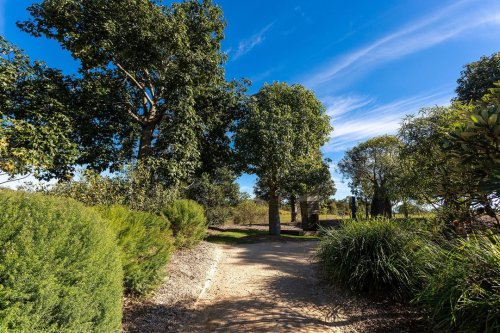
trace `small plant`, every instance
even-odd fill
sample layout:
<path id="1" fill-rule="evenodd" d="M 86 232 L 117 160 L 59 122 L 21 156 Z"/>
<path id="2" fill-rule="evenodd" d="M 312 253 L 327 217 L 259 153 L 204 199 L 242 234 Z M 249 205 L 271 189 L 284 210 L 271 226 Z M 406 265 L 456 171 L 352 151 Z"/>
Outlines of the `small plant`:
<path id="1" fill-rule="evenodd" d="M 474 235 L 469 239 L 460 239 L 450 248 L 441 248 L 436 261 L 437 269 L 427 276 L 424 287 L 414 301 L 428 310 L 437 326 L 442 329 L 449 330 L 456 330 L 460 332 L 500 332 L 500 235 Z"/>
<path id="2" fill-rule="evenodd" d="M 426 268 L 425 257 L 426 242 L 410 232 L 401 228 L 394 222 L 382 219 L 363 221 L 347 221 L 341 228 L 325 230 L 317 254 L 325 279 L 343 285 L 353 291 L 362 292 L 397 299 L 407 299 L 413 295 L 414 291 L 420 287 L 423 272 Z"/>
<path id="3" fill-rule="evenodd" d="M 171 224 L 175 239 L 175 243 L 177 247 L 191 247 L 195 245 L 205 237 L 207 228 L 206 220 L 203 207 L 192 200 L 177 200 L 163 210 L 163 214 L 171 223 Z"/>
<path id="4" fill-rule="evenodd" d="M 136 294 L 143 295 L 155 288 L 165 275 L 165 268 L 170 258 L 173 248 L 173 239 L 169 221 L 164 217 L 149 213 L 132 211 L 126 207 L 118 205 L 111 206 L 102 206 L 97 208 L 103 218 L 107 220 L 117 236 L 117 240 L 120 247 L 124 273 L 124 285 L 127 292 L 131 294 Z"/>
<path id="5" fill-rule="evenodd" d="M 114 235 L 105 222 L 94 212 L 73 200 L 34 194 L 30 195 L 20 192 L 0 191 L 0 332 L 117 332 L 121 330 L 122 286 L 122 268 Z"/>

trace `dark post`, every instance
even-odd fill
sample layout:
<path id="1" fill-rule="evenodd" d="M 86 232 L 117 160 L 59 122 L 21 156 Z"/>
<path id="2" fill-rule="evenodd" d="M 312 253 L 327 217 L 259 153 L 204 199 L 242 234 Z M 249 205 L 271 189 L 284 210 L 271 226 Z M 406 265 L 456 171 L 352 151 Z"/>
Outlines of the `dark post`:
<path id="1" fill-rule="evenodd" d="M 351 198 L 351 206 L 352 218 L 354 219 L 358 218 L 356 217 L 357 209 L 356 202 L 356 198 L 357 197 L 353 196 Z"/>

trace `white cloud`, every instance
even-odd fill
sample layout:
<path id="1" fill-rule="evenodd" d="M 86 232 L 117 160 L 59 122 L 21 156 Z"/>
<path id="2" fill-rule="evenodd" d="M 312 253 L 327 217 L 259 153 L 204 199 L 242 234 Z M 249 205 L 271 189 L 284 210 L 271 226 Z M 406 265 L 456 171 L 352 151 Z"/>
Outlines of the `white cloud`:
<path id="1" fill-rule="evenodd" d="M 238 48 L 235 52 L 233 59 L 236 60 L 240 57 L 249 52 L 255 47 L 260 44 L 265 40 L 265 34 L 274 24 L 274 22 L 269 24 L 260 30 L 259 32 L 248 39 L 247 39 L 240 41 Z"/>
<path id="2" fill-rule="evenodd" d="M 337 124 L 333 118 L 331 123 L 334 127 L 329 143 L 322 149 L 326 152 L 337 152 L 347 150 L 359 142 L 375 136 L 394 133 L 398 130 L 401 120 L 405 115 L 412 114 L 416 112 L 423 107 L 437 105 L 448 105 L 452 96 L 448 89 L 442 92 L 418 95 L 384 104 L 379 104 L 369 99 L 364 100 L 360 99 L 355 103 L 349 104 L 359 107 L 352 107 L 348 108 L 352 115 L 349 119 L 344 119 Z M 341 103 L 340 110 L 346 114 L 345 107 Z M 343 97 L 331 98 L 342 101 Z M 335 110 L 335 105 L 332 105 L 332 110 Z"/>
<path id="3" fill-rule="evenodd" d="M 374 100 L 369 98 L 354 96 L 336 96 L 334 97 L 328 97 L 322 98 L 322 102 L 325 104 L 327 109 L 326 112 L 332 119 L 337 120 L 344 115 L 368 105 L 372 103 Z"/>
<path id="4" fill-rule="evenodd" d="M 336 59 L 304 81 L 306 85 L 314 87 L 347 74 L 352 76 L 354 72 L 366 71 L 384 62 L 402 57 L 436 45 L 461 34 L 483 26 L 492 25 L 500 26 L 500 6 L 491 8 L 479 7 L 476 2 L 471 6 L 466 6 L 471 1 L 460 1 L 420 20 L 415 21 L 369 44 Z"/>

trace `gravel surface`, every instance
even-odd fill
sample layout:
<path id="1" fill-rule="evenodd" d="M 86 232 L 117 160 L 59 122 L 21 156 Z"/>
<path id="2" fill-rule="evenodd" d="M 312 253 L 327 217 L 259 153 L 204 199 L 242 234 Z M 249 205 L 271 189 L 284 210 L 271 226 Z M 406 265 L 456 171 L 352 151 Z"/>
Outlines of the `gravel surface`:
<path id="1" fill-rule="evenodd" d="M 149 332 L 153 333 L 168 332 L 179 332 L 206 284 L 207 274 L 220 256 L 222 250 L 218 245 L 202 242 L 196 247 L 190 250 L 179 251 L 174 254 L 167 268 L 168 272 L 164 282 L 157 291 L 146 299 L 137 299 L 131 298 L 125 299 L 124 308 L 123 332 Z"/>

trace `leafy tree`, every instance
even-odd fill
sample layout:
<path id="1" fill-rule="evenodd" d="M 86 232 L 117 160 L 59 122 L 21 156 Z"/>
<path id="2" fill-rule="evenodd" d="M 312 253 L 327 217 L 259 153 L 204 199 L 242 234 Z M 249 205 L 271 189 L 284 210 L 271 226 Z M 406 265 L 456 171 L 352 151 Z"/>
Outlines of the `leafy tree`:
<path id="1" fill-rule="evenodd" d="M 94 111 L 86 120 L 82 138 L 83 151 L 88 154 L 81 161 L 102 170 L 108 167 L 118 166 L 122 160 L 146 159 L 160 180 L 176 183 L 191 176 L 200 166 L 200 159 L 209 160 L 211 156 L 224 158 L 228 151 L 227 127 L 234 119 L 234 112 L 238 109 L 239 97 L 244 89 L 237 83 L 226 83 L 223 65 L 226 59 L 220 46 L 225 26 L 221 9 L 210 1 L 191 0 L 169 6 L 159 1 L 129 1 L 85 0 L 46 0 L 28 7 L 33 19 L 18 24 L 22 29 L 36 36 L 42 35 L 56 40 L 81 63 L 82 89 L 82 108 L 88 108 L 89 103 Z M 94 98 L 84 98 L 93 92 Z"/>
<path id="2" fill-rule="evenodd" d="M 471 101 L 480 101 L 489 91 L 489 89 L 494 87 L 493 83 L 499 81 L 500 81 L 500 53 L 495 53 L 488 57 L 484 56 L 478 61 L 465 65 L 460 77 L 457 81 L 458 85 L 456 91 L 457 95 L 456 100 L 467 103 Z"/>
<path id="3" fill-rule="evenodd" d="M 235 138 L 235 149 L 242 162 L 246 167 L 246 171 L 257 175 L 263 188 L 268 189 L 269 201 L 269 230 L 271 235 L 280 235 L 279 205 L 281 200 L 280 196 L 289 184 L 290 177 L 296 169 L 303 165 L 314 163 L 317 159 L 319 149 L 326 141 L 331 130 L 328 117 L 325 113 L 325 108 L 312 92 L 300 85 L 289 85 L 285 83 L 275 83 L 271 85 L 266 85 L 249 101 L 247 110 L 238 123 Z"/>
<path id="4" fill-rule="evenodd" d="M 39 178 L 64 177 L 72 171 L 72 165 L 77 157 L 77 145 L 74 139 L 74 123 L 69 115 L 73 93 L 72 88 L 73 78 L 63 76 L 61 72 L 50 68 L 39 62 L 32 62 L 21 50 L 10 44 L 0 35 L 0 172 L 12 177 L 32 173 Z"/>
<path id="5" fill-rule="evenodd" d="M 365 193 L 371 193 L 372 197 L 371 204 L 371 216 L 384 215 L 392 218 L 392 201 L 397 198 L 397 194 L 395 190 L 398 174 L 398 157 L 400 147 L 400 143 L 397 137 L 387 135 L 374 138 L 362 143 L 348 151 L 338 165 L 341 173 L 350 179 L 349 185 L 354 194 Z"/>

